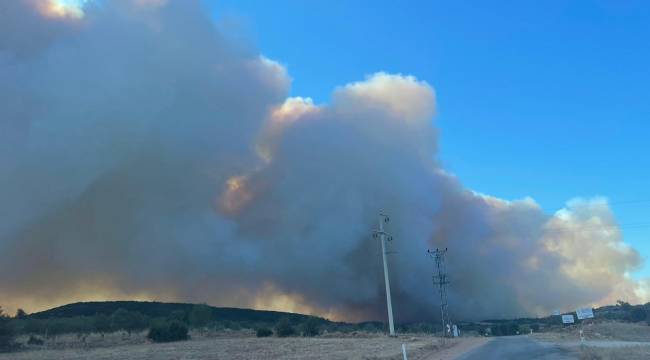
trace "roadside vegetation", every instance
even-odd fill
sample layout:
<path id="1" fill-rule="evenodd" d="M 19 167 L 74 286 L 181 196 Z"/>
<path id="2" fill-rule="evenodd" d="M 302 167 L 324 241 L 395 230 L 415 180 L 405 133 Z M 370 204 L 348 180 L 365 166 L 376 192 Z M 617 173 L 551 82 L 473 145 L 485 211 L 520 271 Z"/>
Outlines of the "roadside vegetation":
<path id="1" fill-rule="evenodd" d="M 74 334 L 81 346 L 99 346 L 96 338 L 118 334 L 121 341 L 142 342 L 166 342 L 187 340 L 192 336 L 205 336 L 209 334 L 240 332 L 259 337 L 307 337 L 339 335 L 361 336 L 386 333 L 386 324 L 379 322 L 366 322 L 354 324 L 330 321 L 322 318 L 298 314 L 230 308 L 217 308 L 202 304 L 176 304 L 149 302 L 98 302 L 73 304 L 30 315 L 19 309 L 13 317 L 0 311 L 0 351 L 13 351 L 21 347 L 35 349 L 56 341 L 58 336 Z M 477 322 L 460 322 L 461 335 L 499 336 L 550 332 L 559 333 L 572 331 L 572 327 L 563 326 L 557 315 L 543 318 L 527 318 L 508 320 L 492 320 Z M 633 331 L 643 337 L 650 335 L 650 304 L 634 306 L 624 302 L 594 310 L 598 322 L 609 321 L 613 324 L 606 328 L 598 328 L 600 336 L 607 337 L 610 332 L 621 333 L 616 324 L 622 322 L 635 323 L 638 328 Z M 397 324 L 398 333 L 425 334 L 440 334 L 440 325 L 433 323 Z"/>
<path id="2" fill-rule="evenodd" d="M 572 314 L 576 320 L 576 324 L 562 324 L 561 316 L 551 316 L 540 318 L 525 318 L 505 320 L 489 320 L 477 322 L 465 322 L 460 324 L 460 328 L 466 332 L 473 332 L 482 336 L 507 336 L 534 333 L 546 333 L 551 332 L 560 333 L 573 331 L 573 329 L 583 321 L 577 320 L 576 312 L 566 312 L 562 314 Z M 632 305 L 626 302 L 620 300 L 614 305 L 604 306 L 594 310 L 595 319 L 587 321 L 590 323 L 609 323 L 608 327 L 613 328 L 622 323 L 635 324 L 640 328 L 650 331 L 650 303 L 638 305 Z M 621 326 L 625 328 L 629 328 L 629 326 Z M 584 331 L 590 331 L 586 327 Z"/>
<path id="3" fill-rule="evenodd" d="M 72 304 L 38 313 L 28 314 L 22 310 L 18 310 L 15 316 L 0 315 L 0 351 L 10 351 L 22 348 L 36 349 L 56 343 L 67 343 L 71 335 L 75 335 L 75 346 L 94 347 L 100 342 L 97 338 L 106 339 L 105 344 L 114 342 L 116 333 L 122 343 L 138 343 L 143 341 L 160 342 L 167 342 L 188 340 L 194 334 L 200 336 L 210 333 L 246 332 L 259 337 L 313 337 L 328 333 L 354 334 L 359 333 L 384 333 L 386 326 L 380 322 L 367 322 L 356 324 L 333 322 L 322 318 L 298 314 L 230 308 L 217 308 L 202 304 L 174 304 L 150 302 L 97 302 Z M 419 330 L 423 326 L 414 324 L 413 330 Z M 401 328 L 406 332 L 409 326 Z"/>

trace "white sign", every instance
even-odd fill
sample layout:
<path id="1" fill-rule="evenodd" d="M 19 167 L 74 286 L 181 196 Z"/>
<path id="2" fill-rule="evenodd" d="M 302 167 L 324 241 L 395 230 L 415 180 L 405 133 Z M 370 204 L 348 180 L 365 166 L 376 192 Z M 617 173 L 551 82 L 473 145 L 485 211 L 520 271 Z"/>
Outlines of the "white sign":
<path id="1" fill-rule="evenodd" d="M 575 320 L 573 315 L 571 314 L 567 315 L 562 315 L 562 323 L 565 324 L 571 324 L 575 323 Z"/>
<path id="2" fill-rule="evenodd" d="M 559 316 L 561 314 L 560 310 L 554 310 L 553 313 L 554 316 Z"/>
<path id="3" fill-rule="evenodd" d="M 576 310 L 577 318 L 580 320 L 592 318 L 594 318 L 594 316 L 592 308 L 582 308 Z"/>

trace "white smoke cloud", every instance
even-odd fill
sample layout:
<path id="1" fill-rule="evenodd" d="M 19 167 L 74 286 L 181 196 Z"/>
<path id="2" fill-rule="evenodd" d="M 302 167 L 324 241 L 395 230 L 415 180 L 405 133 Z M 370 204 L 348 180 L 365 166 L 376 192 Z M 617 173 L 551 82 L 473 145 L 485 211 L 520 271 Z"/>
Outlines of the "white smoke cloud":
<path id="1" fill-rule="evenodd" d="M 284 67 L 219 32 L 198 1 L 117 0 L 85 4 L 78 16 L 43 14 L 43 5 L 52 1 L 25 0 L 0 4 L 0 95 L 0 175 L 0 303 L 6 307 L 29 306 L 37 308 L 69 301 L 112 297 L 204 301 L 215 304 L 266 307 L 318 313 L 353 320 L 383 318 L 383 287 L 376 240 L 369 236 L 380 210 L 390 213 L 394 255 L 390 255 L 396 314 L 399 321 L 435 318 L 435 298 L 430 280 L 432 266 L 425 254 L 426 248 L 447 246 L 454 316 L 469 318 L 529 315 L 621 298 L 633 301 L 645 300 L 645 286 L 628 275 L 642 264 L 638 253 L 624 243 L 613 214 L 603 199 L 571 201 L 557 214 L 548 215 L 530 198 L 510 202 L 468 190 L 437 162 L 438 134 L 432 123 L 436 101 L 433 87 L 410 76 L 378 73 L 335 90 L 330 104 L 315 105 L 310 98 L 287 98 L 290 79 Z"/>

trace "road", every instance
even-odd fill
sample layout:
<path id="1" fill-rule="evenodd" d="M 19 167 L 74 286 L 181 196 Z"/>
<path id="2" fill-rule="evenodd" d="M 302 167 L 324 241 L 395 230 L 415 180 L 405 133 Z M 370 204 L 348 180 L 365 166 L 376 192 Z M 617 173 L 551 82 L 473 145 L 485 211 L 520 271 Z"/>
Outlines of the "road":
<path id="1" fill-rule="evenodd" d="M 576 356 L 565 350 L 551 344 L 541 343 L 531 339 L 526 336 L 512 336 L 508 337 L 500 337 L 496 338 L 484 345 L 474 349 L 457 358 L 456 360 L 525 360 L 529 359 L 542 360 L 559 360 L 578 359 Z"/>

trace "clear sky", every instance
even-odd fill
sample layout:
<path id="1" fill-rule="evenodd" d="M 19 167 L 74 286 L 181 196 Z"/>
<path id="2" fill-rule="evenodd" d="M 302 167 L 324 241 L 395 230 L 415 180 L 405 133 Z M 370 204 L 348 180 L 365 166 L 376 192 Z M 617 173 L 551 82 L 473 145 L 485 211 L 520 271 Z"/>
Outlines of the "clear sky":
<path id="1" fill-rule="evenodd" d="M 439 114 L 435 121 L 441 130 L 441 157 L 446 167 L 472 189 L 509 200 L 532 196 L 549 212 L 557 210 L 573 197 L 606 196 L 611 202 L 627 241 L 639 250 L 645 258 L 650 258 L 650 49 L 650 3 L 643 1 L 431 1 L 327 1 L 281 0 L 275 1 L 221 0 L 207 2 L 218 19 L 242 28 L 244 36 L 251 37 L 264 54 L 286 65 L 293 80 L 292 95 L 312 97 L 317 103 L 326 102 L 333 88 L 378 71 L 411 74 L 431 84 L 437 90 Z M 634 276 L 650 276 L 649 263 Z"/>

